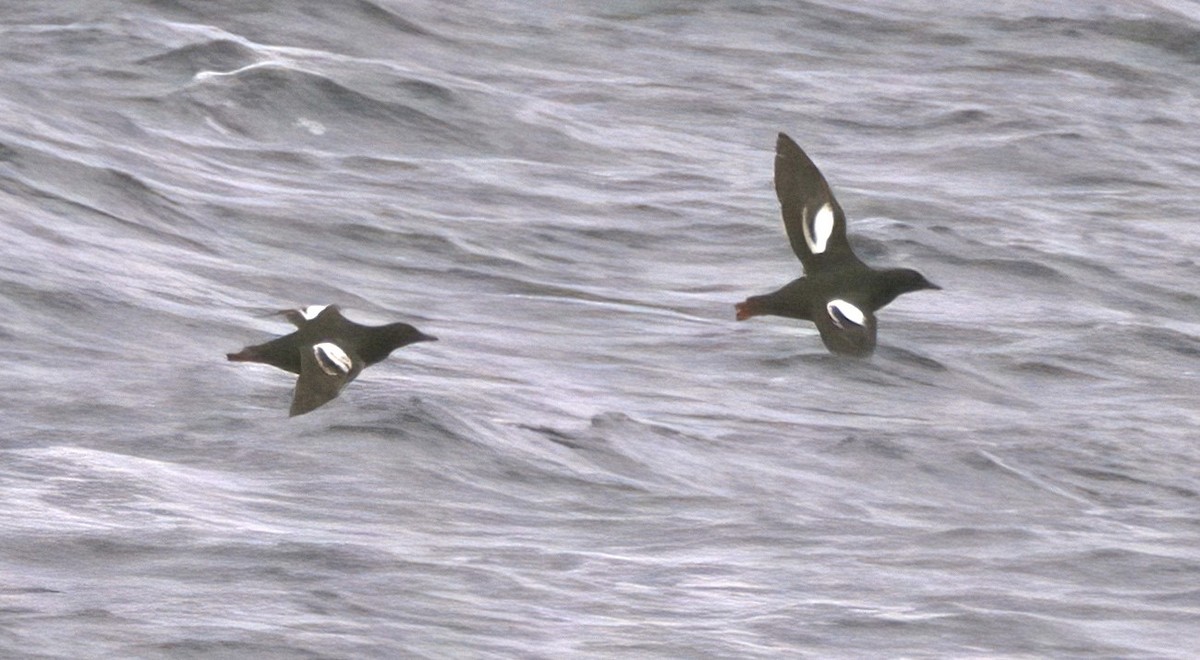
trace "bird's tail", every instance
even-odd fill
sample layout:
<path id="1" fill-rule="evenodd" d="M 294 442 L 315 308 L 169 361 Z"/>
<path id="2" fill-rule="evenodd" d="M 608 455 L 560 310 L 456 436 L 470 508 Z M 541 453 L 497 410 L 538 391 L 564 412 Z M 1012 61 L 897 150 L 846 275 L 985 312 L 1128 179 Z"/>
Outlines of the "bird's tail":
<path id="1" fill-rule="evenodd" d="M 740 303 L 735 304 L 736 320 L 740 321 L 745 320 L 762 313 L 758 300 L 754 296 Z"/>

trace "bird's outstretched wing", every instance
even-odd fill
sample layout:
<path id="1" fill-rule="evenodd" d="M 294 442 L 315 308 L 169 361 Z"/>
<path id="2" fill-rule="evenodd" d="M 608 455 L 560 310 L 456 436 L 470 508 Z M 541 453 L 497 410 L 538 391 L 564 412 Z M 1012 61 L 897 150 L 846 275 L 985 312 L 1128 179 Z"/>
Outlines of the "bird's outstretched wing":
<path id="1" fill-rule="evenodd" d="M 841 299 L 835 299 L 826 303 L 823 309 L 814 309 L 812 316 L 827 349 L 835 354 L 856 357 L 867 357 L 873 353 L 876 341 L 876 320 L 874 315 L 869 309 Z"/>
<path id="2" fill-rule="evenodd" d="M 775 188 L 781 205 L 782 215 L 792 248 L 802 263 L 806 274 L 813 275 L 828 264 L 844 265 L 856 262 L 861 263 L 853 253 L 847 239 L 845 215 L 820 171 L 798 145 L 787 134 L 780 133 L 777 140 L 775 166 Z"/>
<path id="3" fill-rule="evenodd" d="M 327 341 L 299 348 L 301 366 L 289 415 L 296 416 L 309 412 L 337 397 L 343 387 L 357 376 L 364 366 L 361 359 L 345 350 L 334 342 Z"/>
<path id="4" fill-rule="evenodd" d="M 314 320 L 328 309 L 332 307 L 334 312 L 340 313 L 336 305 L 310 305 L 304 308 L 296 309 L 281 310 L 279 314 L 283 315 L 286 319 L 298 328 L 302 328 L 310 322 Z"/>

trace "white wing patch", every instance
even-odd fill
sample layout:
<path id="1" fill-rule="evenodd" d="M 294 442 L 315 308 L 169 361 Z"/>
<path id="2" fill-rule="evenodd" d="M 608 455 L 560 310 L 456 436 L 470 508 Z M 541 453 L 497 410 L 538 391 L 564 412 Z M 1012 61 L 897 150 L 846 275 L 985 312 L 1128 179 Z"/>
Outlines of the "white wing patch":
<path id="1" fill-rule="evenodd" d="M 827 312 L 837 327 L 845 329 L 844 320 L 859 326 L 865 326 L 866 319 L 865 315 L 859 308 L 844 300 L 840 299 L 835 299 L 827 303 Z"/>
<path id="2" fill-rule="evenodd" d="M 349 373 L 352 368 L 352 360 L 339 346 L 329 341 L 313 345 L 314 357 L 322 370 L 330 376 L 341 376 Z"/>
<path id="3" fill-rule="evenodd" d="M 299 311 L 306 320 L 313 320 L 329 305 L 311 305 Z"/>
<path id="4" fill-rule="evenodd" d="M 810 218 L 806 217 L 803 226 L 804 237 L 810 250 L 814 254 L 822 254 L 826 250 L 828 241 L 832 234 L 835 222 L 834 212 L 830 204 L 826 203 Z M 807 207 L 804 213 L 807 217 Z"/>

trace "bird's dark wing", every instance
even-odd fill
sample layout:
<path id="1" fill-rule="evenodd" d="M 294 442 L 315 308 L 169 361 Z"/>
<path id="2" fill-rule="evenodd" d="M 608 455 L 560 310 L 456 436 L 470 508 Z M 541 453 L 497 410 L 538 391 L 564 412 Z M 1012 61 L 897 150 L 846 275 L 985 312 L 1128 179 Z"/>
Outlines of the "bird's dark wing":
<path id="1" fill-rule="evenodd" d="M 310 305 L 300 309 L 292 309 L 282 310 L 278 313 L 282 315 L 290 322 L 298 328 L 302 328 L 310 322 L 315 320 L 329 309 L 333 310 L 330 314 L 336 313 L 340 317 L 340 312 L 336 305 Z"/>
<path id="2" fill-rule="evenodd" d="M 858 262 L 847 240 L 845 215 L 820 171 L 795 142 L 785 134 L 780 133 L 777 140 L 775 166 L 775 188 L 781 205 L 783 218 L 792 248 L 802 263 L 806 274 L 814 274 L 827 264 L 841 265 Z"/>
<path id="3" fill-rule="evenodd" d="M 303 328 L 310 319 L 307 318 L 301 310 L 289 309 L 287 310 L 282 310 L 278 313 L 282 315 L 297 328 Z"/>
<path id="4" fill-rule="evenodd" d="M 812 317 L 828 350 L 834 354 L 856 357 L 867 357 L 873 353 L 876 341 L 876 320 L 874 314 L 864 306 L 856 305 L 845 300 L 836 299 L 828 302 L 820 309 L 813 309 Z"/>
<path id="5" fill-rule="evenodd" d="M 345 350 L 334 342 L 327 341 L 308 346 L 303 346 L 299 349 L 301 366 L 289 415 L 296 416 L 309 412 L 337 397 L 343 387 L 357 376 L 364 366 L 361 358 Z"/>
<path id="6" fill-rule="evenodd" d="M 316 323 L 325 326 L 334 327 L 346 321 L 345 317 L 342 315 L 338 306 L 333 303 L 322 308 L 316 316 L 311 319 L 311 323 Z"/>

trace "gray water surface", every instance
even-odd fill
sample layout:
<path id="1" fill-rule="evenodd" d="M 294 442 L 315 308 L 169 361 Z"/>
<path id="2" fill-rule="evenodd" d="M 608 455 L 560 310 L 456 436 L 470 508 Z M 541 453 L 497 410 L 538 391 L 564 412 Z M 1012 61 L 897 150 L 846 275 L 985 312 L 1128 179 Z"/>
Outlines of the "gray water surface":
<path id="1" fill-rule="evenodd" d="M 297 0 L 277 3 L 104 1 L 0 4 L 0 650 L 0 657 L 377 658 L 1191 657 L 1200 645 L 1200 296 L 1200 8 L 1189 2 L 719 2 L 515 3 Z M 872 265 L 916 267 L 945 290 L 904 296 L 880 313 L 879 350 L 865 363 L 828 356 L 811 325 L 767 316 L 735 323 L 732 304 L 797 277 L 771 184 L 776 132 L 792 135 L 821 167 L 847 212 L 855 250 Z M 293 377 L 269 367 L 226 363 L 223 354 L 289 331 L 276 309 L 331 302 L 362 323 L 407 321 L 442 340 L 401 349 L 312 415 L 287 419 Z"/>

